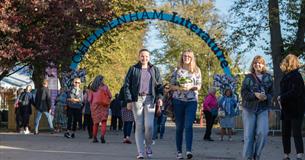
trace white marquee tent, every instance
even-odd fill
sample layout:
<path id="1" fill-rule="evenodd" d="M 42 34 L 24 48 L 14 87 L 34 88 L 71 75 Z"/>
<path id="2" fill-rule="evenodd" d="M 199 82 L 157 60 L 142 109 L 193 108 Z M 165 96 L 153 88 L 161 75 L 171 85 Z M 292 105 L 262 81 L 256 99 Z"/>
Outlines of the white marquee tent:
<path id="1" fill-rule="evenodd" d="M 29 76 L 23 74 L 17 73 L 15 73 L 11 75 L 2 79 L 0 82 L 0 87 L 9 88 L 24 88 L 28 85 L 31 85 L 34 90 L 34 84 L 32 80 L 31 80 Z"/>

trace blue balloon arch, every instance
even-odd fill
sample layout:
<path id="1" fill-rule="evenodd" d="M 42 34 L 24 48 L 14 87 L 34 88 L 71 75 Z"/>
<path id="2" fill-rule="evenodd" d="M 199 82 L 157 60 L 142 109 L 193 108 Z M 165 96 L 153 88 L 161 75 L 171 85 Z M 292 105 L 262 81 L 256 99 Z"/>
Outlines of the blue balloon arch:
<path id="1" fill-rule="evenodd" d="M 72 58 L 72 62 L 70 66 L 71 70 L 76 70 L 78 65 L 81 61 L 91 45 L 100 37 L 107 32 L 123 24 L 135 21 L 138 21 L 150 19 L 156 19 L 174 23 L 185 27 L 193 32 L 203 40 L 211 49 L 215 55 L 216 55 L 225 74 L 229 76 L 232 76 L 228 63 L 223 53 L 214 41 L 210 37 L 207 32 L 203 31 L 198 25 L 191 23 L 190 19 L 186 19 L 181 17 L 175 12 L 171 14 L 167 13 L 164 13 L 164 11 L 158 11 L 154 10 L 153 12 L 146 11 L 140 12 L 136 12 L 127 14 L 117 17 L 103 25 L 100 29 L 97 29 L 92 35 L 85 39 L 75 53 Z"/>

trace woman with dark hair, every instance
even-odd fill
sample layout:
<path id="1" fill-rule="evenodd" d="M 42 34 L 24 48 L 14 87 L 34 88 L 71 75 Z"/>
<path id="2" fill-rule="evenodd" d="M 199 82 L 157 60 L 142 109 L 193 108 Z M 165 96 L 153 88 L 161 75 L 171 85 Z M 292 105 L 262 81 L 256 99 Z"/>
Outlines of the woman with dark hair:
<path id="1" fill-rule="evenodd" d="M 167 118 L 167 109 L 168 105 L 171 105 L 169 101 L 168 100 L 170 95 L 169 95 L 170 90 L 170 86 L 167 82 L 167 84 L 164 84 L 163 87 L 164 92 L 163 93 L 163 104 L 160 109 L 161 109 L 161 112 L 159 114 L 157 111 L 155 115 L 154 128 L 153 140 L 158 139 L 158 131 L 160 134 L 160 139 L 164 139 L 163 138 L 165 131 L 165 125 Z"/>
<path id="2" fill-rule="evenodd" d="M 232 91 L 230 88 L 226 88 L 224 92 L 222 97 L 218 100 L 219 111 L 220 109 L 219 114 L 221 111 L 225 114 L 223 115 L 218 114 L 220 121 L 220 126 L 221 128 L 220 133 L 221 135 L 220 140 L 223 141 L 224 134 L 226 133 L 226 129 L 228 131 L 227 134 L 229 137 L 228 141 L 232 141 L 233 130 L 232 129 L 235 125 L 235 121 L 234 117 L 236 116 L 237 107 L 237 103 L 236 99 L 233 95 Z"/>
<path id="3" fill-rule="evenodd" d="M 84 106 L 83 110 L 84 116 L 84 129 L 86 128 L 88 132 L 88 136 L 90 140 L 91 139 L 93 138 L 93 133 L 92 135 L 93 129 L 93 121 L 92 119 L 90 106 L 89 97 L 91 90 L 90 91 L 91 84 L 89 84 L 89 85 L 84 91 Z"/>
<path id="4" fill-rule="evenodd" d="M 28 85 L 24 91 L 25 92 L 22 92 L 19 98 L 19 105 L 21 118 L 22 124 L 23 130 L 24 128 L 24 134 L 28 134 L 30 133 L 29 128 L 29 120 L 32 113 L 32 105 L 34 104 L 34 100 L 33 95 L 31 92 L 32 90 L 32 86 L 30 85 Z"/>
<path id="5" fill-rule="evenodd" d="M 60 91 L 61 92 L 57 95 L 55 104 L 56 108 L 55 107 L 54 123 L 56 126 L 55 132 L 59 133 L 60 131 L 61 133 L 62 129 L 66 124 L 67 119 L 66 114 L 65 108 L 67 104 L 66 102 L 67 98 L 67 94 L 64 88 L 61 88 Z"/>
<path id="6" fill-rule="evenodd" d="M 22 123 L 21 120 L 20 110 L 19 101 L 21 93 L 25 90 L 23 88 L 19 88 L 17 91 L 16 95 L 15 104 L 14 102 L 15 114 L 16 128 L 16 132 L 18 133 L 20 132 L 20 128 Z"/>
<path id="7" fill-rule="evenodd" d="M 103 82 L 104 78 L 102 75 L 97 75 L 91 85 L 91 90 L 88 95 L 88 99 L 90 103 L 91 114 L 93 122 L 93 143 L 97 143 L 98 142 L 97 137 L 97 135 L 99 123 L 101 123 L 101 143 L 106 143 L 105 138 L 107 121 L 108 117 L 109 107 L 112 96 L 107 85 Z"/>
<path id="8" fill-rule="evenodd" d="M 155 106 L 162 106 L 162 99 L 163 91 L 162 80 L 158 68 L 149 62 L 150 58 L 150 52 L 146 49 L 140 49 L 138 56 L 138 63 L 130 67 L 127 74 L 125 78 L 124 86 L 124 96 L 127 103 L 127 109 L 133 111 L 136 126 L 135 133 L 135 139 L 137 147 L 138 152 L 137 159 L 144 159 L 144 152 L 146 152 L 147 157 L 150 158 L 152 157 L 152 147 L 151 149 L 152 142 L 153 130 L 154 118 L 155 110 L 162 111 Z M 145 147 L 144 144 L 144 139 L 145 141 Z"/>
<path id="9" fill-rule="evenodd" d="M 289 155 L 291 152 L 291 130 L 293 133 L 294 141 L 297 154 L 297 160 L 302 160 L 303 152 L 304 154 L 304 149 L 302 135 L 302 126 L 304 114 L 305 106 L 305 92 L 304 81 L 299 71 L 300 64 L 298 58 L 292 54 L 288 54 L 282 61 L 280 68 L 285 74 L 282 79 L 280 83 L 280 96 L 278 96 L 278 101 L 280 102 L 282 114 L 282 140 L 284 151 L 284 160 L 290 160 Z"/>

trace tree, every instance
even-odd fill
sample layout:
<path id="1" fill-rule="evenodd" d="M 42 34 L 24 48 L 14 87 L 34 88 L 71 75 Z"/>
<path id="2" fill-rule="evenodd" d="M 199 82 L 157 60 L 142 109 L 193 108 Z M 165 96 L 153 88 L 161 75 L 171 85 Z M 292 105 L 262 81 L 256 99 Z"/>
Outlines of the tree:
<path id="1" fill-rule="evenodd" d="M 109 19 L 112 14 L 111 12 L 110 5 L 111 1 L 98 1 L 92 0 L 88 1 L 78 0 L 71 1 L 59 0 L 54 1 L 24 0 L 3 0 L 0 6 L 1 15 L 0 22 L 0 33 L 1 37 L 0 48 L 0 61 L 1 65 L 0 72 L 0 80 L 8 74 L 17 65 L 32 65 L 34 69 L 33 78 L 36 85 L 44 78 L 44 70 L 50 61 L 54 63 L 61 68 L 67 68 L 70 62 L 70 58 L 74 52 L 73 45 L 80 41 L 83 35 L 96 28 L 102 23 Z"/>
<path id="2" fill-rule="evenodd" d="M 84 59 L 79 66 L 82 68 L 86 68 L 87 72 L 86 83 L 85 85 L 87 85 L 94 79 L 96 75 L 100 74 L 105 77 L 105 82 L 109 87 L 112 93 L 117 93 L 120 89 L 123 83 L 126 73 L 128 69 L 132 64 L 136 63 L 139 49 L 143 47 L 143 41 L 145 33 L 146 22 L 134 22 L 129 24 L 125 24 L 112 30 L 108 32 L 95 42 L 90 48 Z M 152 2 L 144 0 L 130 1 L 118 1 L 113 2 L 111 11 L 115 13 L 118 16 L 134 11 L 140 11 L 144 9 L 144 7 L 150 5 Z"/>
<path id="3" fill-rule="evenodd" d="M 165 66 L 169 72 L 166 77 L 167 81 L 168 81 L 172 72 L 177 65 L 178 60 L 182 51 L 187 49 L 191 49 L 194 53 L 196 57 L 197 63 L 201 69 L 202 77 L 202 87 L 200 91 L 200 100 L 203 99 L 204 95 L 207 95 L 209 86 L 213 86 L 213 74 L 221 74 L 223 73 L 222 69 L 219 64 L 217 58 L 207 44 L 202 41 L 199 37 L 187 29 L 182 27 L 175 24 L 164 23 L 160 23 L 159 25 L 161 32 L 162 37 L 167 45 L 160 51 L 156 51 L 157 58 L 157 62 Z M 206 31 L 218 44 L 222 44 L 222 40 L 225 34 L 224 27 L 215 11 L 214 3 L 210 1 L 211 2 L 206 2 L 195 0 L 172 0 L 167 4 L 165 4 L 163 9 L 169 12 L 173 10 L 183 17 L 188 18 L 195 24 L 199 27 Z M 231 60 L 228 53 L 224 47 L 223 51 L 226 57 L 230 64 L 230 68 L 232 68 Z M 236 73 L 237 68 L 233 68 L 232 73 Z"/>
<path id="4" fill-rule="evenodd" d="M 234 20 L 231 23 L 233 31 L 227 42 L 236 47 L 235 52 L 242 54 L 256 47 L 260 47 L 266 51 L 266 54 L 270 54 L 272 58 L 274 81 L 274 95 L 279 94 L 279 83 L 283 75 L 279 67 L 281 61 L 288 53 L 292 53 L 303 58 L 305 54 L 305 44 L 304 40 L 305 36 L 305 0 L 272 0 L 250 1 L 242 1 L 240 0 L 235 2 L 230 11 Z M 258 46 L 257 43 L 262 41 L 266 42 L 266 45 L 262 45 Z M 266 38 L 265 35 L 269 35 L 271 36 Z"/>

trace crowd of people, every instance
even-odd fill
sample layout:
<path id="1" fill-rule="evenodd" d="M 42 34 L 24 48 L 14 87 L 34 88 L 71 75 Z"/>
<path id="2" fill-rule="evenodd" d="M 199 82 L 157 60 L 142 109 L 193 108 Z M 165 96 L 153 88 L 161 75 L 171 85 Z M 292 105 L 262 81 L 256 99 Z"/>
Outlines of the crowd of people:
<path id="1" fill-rule="evenodd" d="M 32 113 L 31 105 L 35 107 L 37 112 L 35 120 L 34 134 L 39 134 L 39 124 L 42 114 L 46 115 L 51 132 L 62 132 L 63 127 L 67 129 L 63 135 L 67 138 L 76 138 L 77 127 L 82 126 L 88 130 L 88 138 L 92 138 L 92 143 L 106 143 L 106 129 L 109 110 L 111 110 L 112 120 L 109 130 L 123 130 L 123 143 L 131 144 L 131 134 L 133 127 L 135 131 L 135 141 L 137 148 L 137 159 L 151 158 L 154 154 L 151 147 L 156 139 L 163 139 L 165 131 L 165 124 L 168 116 L 173 117 L 176 125 L 176 159 L 184 159 L 182 144 L 185 136 L 185 155 L 187 159 L 192 159 L 193 125 L 198 105 L 198 94 L 202 84 L 201 70 L 196 63 L 194 53 L 190 50 L 185 50 L 181 55 L 177 67 L 172 74 L 169 83 L 163 84 L 158 67 L 150 63 L 150 52 L 146 49 L 140 49 L 138 56 L 138 62 L 130 67 L 125 77 L 124 83 L 119 93 L 113 97 L 102 75 L 97 75 L 85 90 L 80 89 L 81 81 L 78 77 L 73 80 L 73 87 L 69 90 L 61 90 L 56 99 L 56 105 L 54 118 L 55 130 L 50 113 L 51 101 L 47 80 L 42 81 L 42 87 L 37 90 L 36 94 L 32 94 L 30 85 L 23 91 L 19 89 L 15 107 L 17 128 L 22 127 L 23 134 L 29 134 L 29 118 Z M 267 71 L 265 60 L 262 56 L 255 56 L 250 66 L 250 73 L 245 75 L 241 86 L 242 111 L 244 134 L 243 156 L 245 160 L 259 160 L 267 140 L 269 129 L 268 115 L 272 105 L 276 102 L 281 107 L 282 129 L 282 138 L 284 154 L 284 160 L 289 160 L 291 152 L 291 131 L 293 135 L 297 154 L 297 160 L 301 160 L 304 152 L 302 136 L 301 131 L 305 107 L 305 89 L 303 79 L 299 71 L 300 63 L 296 56 L 289 54 L 283 60 L 280 67 L 284 74 L 280 84 L 280 93 L 274 101 L 273 78 Z M 232 90 L 228 85 L 218 98 L 214 87 L 209 88 L 208 94 L 202 102 L 202 112 L 206 120 L 206 128 L 203 140 L 212 142 L 212 130 L 215 119 L 219 116 L 220 128 L 220 141 L 224 141 L 224 135 L 228 135 L 228 140 L 232 142 L 233 130 L 235 126 L 234 117 L 239 114 L 238 101 Z M 99 141 L 97 136 L 99 125 L 101 129 L 101 134 Z M 84 123 L 82 123 L 81 115 L 84 115 Z"/>

